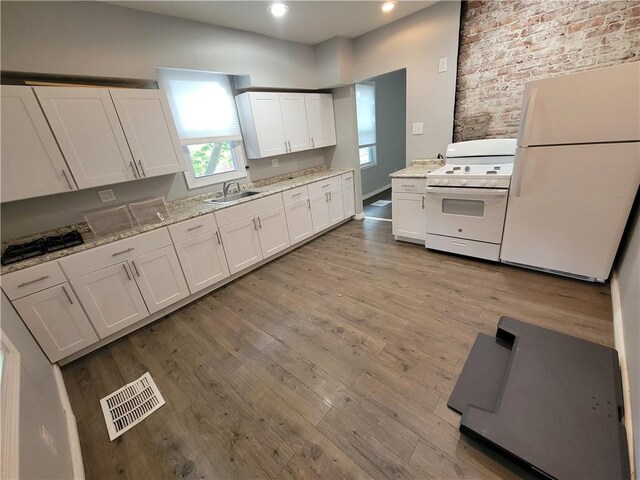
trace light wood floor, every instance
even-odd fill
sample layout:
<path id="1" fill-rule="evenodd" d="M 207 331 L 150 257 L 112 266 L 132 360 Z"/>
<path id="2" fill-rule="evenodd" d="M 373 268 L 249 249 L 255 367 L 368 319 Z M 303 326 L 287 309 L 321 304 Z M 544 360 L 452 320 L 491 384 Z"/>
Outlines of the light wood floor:
<path id="1" fill-rule="evenodd" d="M 458 434 L 459 417 L 445 405 L 477 332 L 494 333 L 499 315 L 507 315 L 603 344 L 613 344 L 609 288 L 490 263 L 427 251 L 419 246 L 394 242 L 389 222 L 352 221 L 165 318 L 64 367 L 63 372 L 78 425 L 87 479 L 130 478 L 294 479 L 395 478 L 519 478 L 521 470 Z M 98 399 L 148 371 L 152 374 L 168 404 L 113 442 L 109 442 Z"/>

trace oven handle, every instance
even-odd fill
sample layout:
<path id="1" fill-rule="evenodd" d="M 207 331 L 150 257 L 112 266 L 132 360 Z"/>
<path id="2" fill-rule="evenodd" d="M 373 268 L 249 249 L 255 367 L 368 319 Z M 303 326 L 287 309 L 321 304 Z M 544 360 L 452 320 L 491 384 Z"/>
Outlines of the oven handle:
<path id="1" fill-rule="evenodd" d="M 508 193 L 508 189 L 493 189 L 457 187 L 426 187 L 427 194 L 442 196 L 450 195 L 455 196 L 462 196 L 467 195 L 471 196 L 494 197 L 505 197 Z"/>

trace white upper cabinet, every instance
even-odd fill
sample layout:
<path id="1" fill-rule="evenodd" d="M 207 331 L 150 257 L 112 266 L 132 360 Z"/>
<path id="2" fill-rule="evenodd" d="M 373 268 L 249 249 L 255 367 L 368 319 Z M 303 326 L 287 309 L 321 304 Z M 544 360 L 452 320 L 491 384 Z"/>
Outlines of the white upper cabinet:
<path id="1" fill-rule="evenodd" d="M 279 96 L 286 141 L 289 153 L 311 149 L 307 124 L 307 117 L 304 94 L 290 93 L 281 93 Z"/>
<path id="2" fill-rule="evenodd" d="M 334 117 L 333 98 L 331 94 L 304 94 L 310 143 L 312 148 L 317 148 L 335 145 L 336 143 L 335 121 Z"/>
<path id="3" fill-rule="evenodd" d="M 133 159 L 108 89 L 96 88 L 34 87 L 36 94 L 79 188 L 85 188 L 122 182 L 138 178 L 133 163 Z"/>
<path id="4" fill-rule="evenodd" d="M 240 95 L 236 97 L 237 106 L 248 158 L 260 158 L 287 153 L 288 149 L 286 142 L 285 133 L 280 104 L 280 98 L 278 93 L 251 92 Z"/>
<path id="5" fill-rule="evenodd" d="M 110 93 L 133 156 L 138 176 L 143 177 L 150 177 L 185 171 L 182 148 L 177 133 L 174 121 L 164 92 L 160 90 L 136 89 L 109 89 Z"/>
<path id="6" fill-rule="evenodd" d="M 24 86 L 2 86 L 1 91 L 2 98 L 1 103 L 1 160 L 1 201 L 5 202 L 69 191 L 78 189 L 66 164 L 31 88 Z"/>
<path id="7" fill-rule="evenodd" d="M 268 92 L 249 92 L 237 96 L 236 100 L 248 158 L 260 158 L 323 147 L 336 144 L 333 102 L 331 94 L 315 94 Z"/>

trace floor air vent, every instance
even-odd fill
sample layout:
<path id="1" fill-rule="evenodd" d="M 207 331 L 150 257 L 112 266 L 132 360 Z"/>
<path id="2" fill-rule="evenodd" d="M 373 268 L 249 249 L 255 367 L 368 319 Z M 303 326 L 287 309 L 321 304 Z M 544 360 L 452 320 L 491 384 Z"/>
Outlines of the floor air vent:
<path id="1" fill-rule="evenodd" d="M 166 404 L 150 374 L 148 372 L 139 378 L 100 400 L 103 413 L 111 441 L 130 429 L 163 405 Z"/>

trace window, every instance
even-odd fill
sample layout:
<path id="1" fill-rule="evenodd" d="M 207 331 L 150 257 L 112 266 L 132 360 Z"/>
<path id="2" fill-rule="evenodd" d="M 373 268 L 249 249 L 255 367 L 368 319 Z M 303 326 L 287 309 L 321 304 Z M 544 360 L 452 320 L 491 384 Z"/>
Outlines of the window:
<path id="1" fill-rule="evenodd" d="M 375 97 L 375 86 L 372 84 L 356 84 L 356 102 L 359 148 L 360 164 L 361 168 L 371 167 L 376 165 L 376 120 Z"/>
<path id="2" fill-rule="evenodd" d="M 164 68 L 158 70 L 159 85 L 166 91 L 179 135 L 190 168 L 184 173 L 189 188 L 195 188 L 219 183 L 230 180 L 246 177 L 246 163 L 235 101 L 231 89 L 229 75 L 207 72 Z"/>

